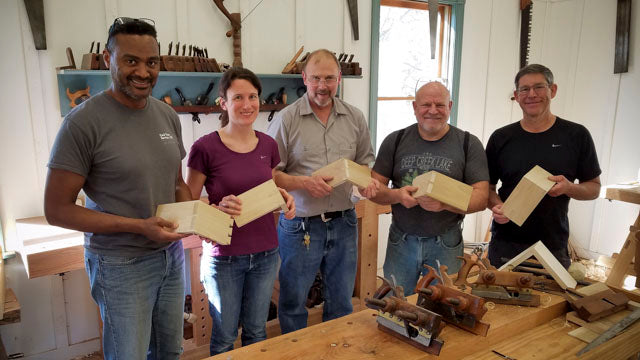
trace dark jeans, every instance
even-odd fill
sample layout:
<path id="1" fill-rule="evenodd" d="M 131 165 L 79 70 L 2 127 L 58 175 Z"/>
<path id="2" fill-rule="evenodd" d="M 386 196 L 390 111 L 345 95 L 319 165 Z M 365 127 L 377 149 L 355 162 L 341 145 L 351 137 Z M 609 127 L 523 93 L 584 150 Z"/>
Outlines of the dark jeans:
<path id="1" fill-rule="evenodd" d="M 89 277 L 92 296 L 99 306 L 103 324 L 103 350 L 105 359 L 178 359 L 182 351 L 183 318 L 185 290 L 184 269 L 184 253 L 181 241 L 177 241 L 165 249 L 147 255 L 135 257 L 99 255 L 85 249 L 85 265 Z"/>
<path id="2" fill-rule="evenodd" d="M 334 319 L 351 313 L 353 309 L 351 301 L 353 294 L 357 264 L 357 218 L 354 210 L 349 210 L 344 216 L 324 222 L 319 218 L 295 218 L 287 221 L 282 214 L 279 220 L 278 232 L 282 262 L 279 274 L 280 291 L 278 313 L 282 334 L 306 327 L 308 313 L 305 307 L 307 296 L 319 269 L 323 279 L 325 301 L 323 307 L 323 321 Z M 309 246 L 304 245 L 304 236 L 307 230 L 310 236 Z"/>

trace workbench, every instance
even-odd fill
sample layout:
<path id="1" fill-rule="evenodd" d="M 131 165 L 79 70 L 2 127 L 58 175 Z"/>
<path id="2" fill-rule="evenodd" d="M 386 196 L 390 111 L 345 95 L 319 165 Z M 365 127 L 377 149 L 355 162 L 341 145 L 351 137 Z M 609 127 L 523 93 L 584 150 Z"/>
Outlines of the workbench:
<path id="1" fill-rule="evenodd" d="M 539 308 L 502 305 L 496 304 L 495 308 L 487 312 L 481 321 L 491 324 L 487 337 L 476 335 L 448 324 L 441 332 L 440 337 L 444 342 L 440 356 L 430 355 L 396 338 L 377 329 L 376 311 L 368 309 L 334 320 L 234 350 L 208 359 L 230 359 L 234 360 L 255 359 L 399 359 L 407 360 L 428 359 L 459 359 L 483 350 L 494 344 L 534 327 L 544 324 L 565 313 L 568 304 L 562 297 L 544 294 L 546 303 Z M 407 302 L 415 304 L 417 295 L 411 295 Z"/>
<path id="2" fill-rule="evenodd" d="M 578 327 L 565 321 L 565 316 L 568 306 L 563 297 L 542 293 L 543 304 L 538 308 L 496 304 L 494 309 L 488 311 L 482 320 L 491 324 L 487 337 L 478 336 L 447 324 L 439 337 L 445 341 L 439 356 L 428 354 L 396 338 L 377 329 L 376 311 L 368 309 L 337 319 L 305 328 L 295 332 L 273 338 L 209 358 L 207 360 L 238 360 L 337 359 L 353 360 L 368 359 L 397 359 L 408 360 L 431 359 L 479 359 L 496 360 L 501 358 L 491 351 L 494 350 L 517 360 L 532 359 L 540 360 L 553 359 L 576 359 L 575 354 L 587 344 L 566 334 Z M 625 359 L 629 356 L 616 357 L 616 348 L 627 353 L 640 350 L 640 342 L 624 338 L 624 332 L 619 339 L 615 338 L 586 354 L 579 359 Z M 619 341 L 627 343 L 634 349 L 618 345 Z M 409 303 L 415 303 L 416 294 L 408 298 Z"/>

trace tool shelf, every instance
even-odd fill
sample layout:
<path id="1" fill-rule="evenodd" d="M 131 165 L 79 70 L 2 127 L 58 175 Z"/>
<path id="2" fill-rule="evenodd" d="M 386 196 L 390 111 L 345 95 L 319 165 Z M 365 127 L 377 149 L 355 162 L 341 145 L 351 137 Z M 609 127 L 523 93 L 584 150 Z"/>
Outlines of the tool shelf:
<path id="1" fill-rule="evenodd" d="M 176 72 L 160 71 L 156 85 L 152 92 L 152 96 L 160 99 L 166 95 L 170 96 L 176 112 L 181 113 L 216 113 L 221 111 L 220 107 L 213 104 L 218 95 L 218 85 L 223 73 L 203 72 Z M 90 87 L 89 94 L 94 95 L 108 88 L 112 82 L 109 70 L 67 70 L 57 71 L 60 110 L 61 116 L 65 116 L 71 109 L 66 92 L 67 88 L 71 93 Z M 304 86 L 301 74 L 256 74 L 262 83 L 262 99 L 284 87 L 287 95 L 287 103 L 291 103 L 298 98 L 298 89 Z M 180 88 L 187 100 L 194 102 L 197 96 L 205 92 L 210 81 L 214 81 L 215 85 L 209 96 L 208 105 L 200 106 L 178 106 L 180 99 L 174 88 Z M 284 108 L 287 104 L 265 104 L 260 106 L 260 111 L 276 111 Z M 346 78 L 362 78 L 362 76 L 342 76 Z"/>
<path id="2" fill-rule="evenodd" d="M 221 113 L 221 107 L 217 105 L 190 106 L 175 106 L 174 104 L 173 109 L 178 113 L 190 113 L 195 112 L 200 114 Z M 286 104 L 261 104 L 260 107 L 260 112 L 278 111 L 282 109 L 288 105 Z"/>

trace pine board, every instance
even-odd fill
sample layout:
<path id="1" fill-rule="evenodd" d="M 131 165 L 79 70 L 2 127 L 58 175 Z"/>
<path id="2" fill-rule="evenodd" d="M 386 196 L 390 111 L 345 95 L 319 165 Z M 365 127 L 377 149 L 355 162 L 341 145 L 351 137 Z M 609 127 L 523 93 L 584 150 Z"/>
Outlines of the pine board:
<path id="1" fill-rule="evenodd" d="M 312 176 L 330 176 L 334 178 L 330 181 L 326 183 L 334 188 L 346 182 L 348 182 L 361 188 L 365 188 L 371 183 L 371 169 L 367 166 L 358 164 L 350 160 L 343 158 L 341 158 L 319 169 L 312 173 Z"/>
<path id="2" fill-rule="evenodd" d="M 242 202 L 242 207 L 241 214 L 234 219 L 237 226 L 241 227 L 258 218 L 279 208 L 286 212 L 287 210 L 286 204 L 275 183 L 272 179 L 271 179 L 237 196 Z"/>
<path id="3" fill-rule="evenodd" d="M 586 343 L 589 343 L 596 339 L 600 334 L 589 329 L 584 327 L 581 327 L 571 331 L 567 334 L 578 339 Z"/>
<path id="4" fill-rule="evenodd" d="M 469 185 L 461 182 L 438 172 L 433 170 L 416 177 L 413 181 L 412 185 L 419 188 L 413 195 L 414 198 L 426 195 L 441 202 L 466 212 L 471 198 L 473 188 Z"/>
<path id="5" fill-rule="evenodd" d="M 176 232 L 184 234 L 196 234 L 210 239 L 222 245 L 227 245 L 231 242 L 231 237 L 233 221 L 230 216 L 219 210 L 199 200 L 190 201 L 159 205 L 156 211 L 156 216 L 179 224 Z"/>
<path id="6" fill-rule="evenodd" d="M 536 165 L 522 178 L 513 191 L 504 203 L 502 209 L 505 216 L 518 225 L 521 226 L 542 199 L 555 183 L 547 179 L 551 174 L 542 168 Z"/>
<path id="7" fill-rule="evenodd" d="M 578 289 L 577 288 L 576 292 L 581 295 L 586 297 L 587 296 L 593 295 L 603 291 L 609 290 L 609 287 L 604 284 L 605 283 L 600 282 L 596 282 L 592 284 Z"/>

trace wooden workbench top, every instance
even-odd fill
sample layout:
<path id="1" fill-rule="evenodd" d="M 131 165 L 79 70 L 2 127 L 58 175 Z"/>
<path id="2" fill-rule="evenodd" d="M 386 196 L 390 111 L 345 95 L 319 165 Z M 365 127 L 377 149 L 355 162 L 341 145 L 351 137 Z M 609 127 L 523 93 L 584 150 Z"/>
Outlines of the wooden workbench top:
<path id="1" fill-rule="evenodd" d="M 35 217 L 16 220 L 16 230 L 22 246 L 17 250 L 21 256 L 29 279 L 47 275 L 51 275 L 74 270 L 84 269 L 84 234 L 77 231 L 49 225 L 44 217 Z"/>
<path id="2" fill-rule="evenodd" d="M 540 325 L 544 324 L 565 313 L 567 308 L 566 301 L 561 297 L 542 293 L 543 305 L 537 308 L 502 305 L 497 305 L 484 316 L 483 320 L 491 325 L 487 337 L 478 336 L 452 326 L 447 325 L 440 335 L 444 343 L 440 356 L 429 355 L 402 341 L 377 329 L 376 312 L 369 309 L 291 333 L 273 338 L 213 357 L 208 359 L 231 359 L 235 360 L 252 359 L 397 359 L 407 360 L 428 359 L 459 359 L 486 349 L 495 344 Z M 416 294 L 407 301 L 415 303 Z"/>
<path id="3" fill-rule="evenodd" d="M 615 200 L 637 204 L 640 204 L 640 184 L 637 182 L 630 184 L 621 184 L 607 185 L 605 188 L 605 198 L 611 200 Z"/>

